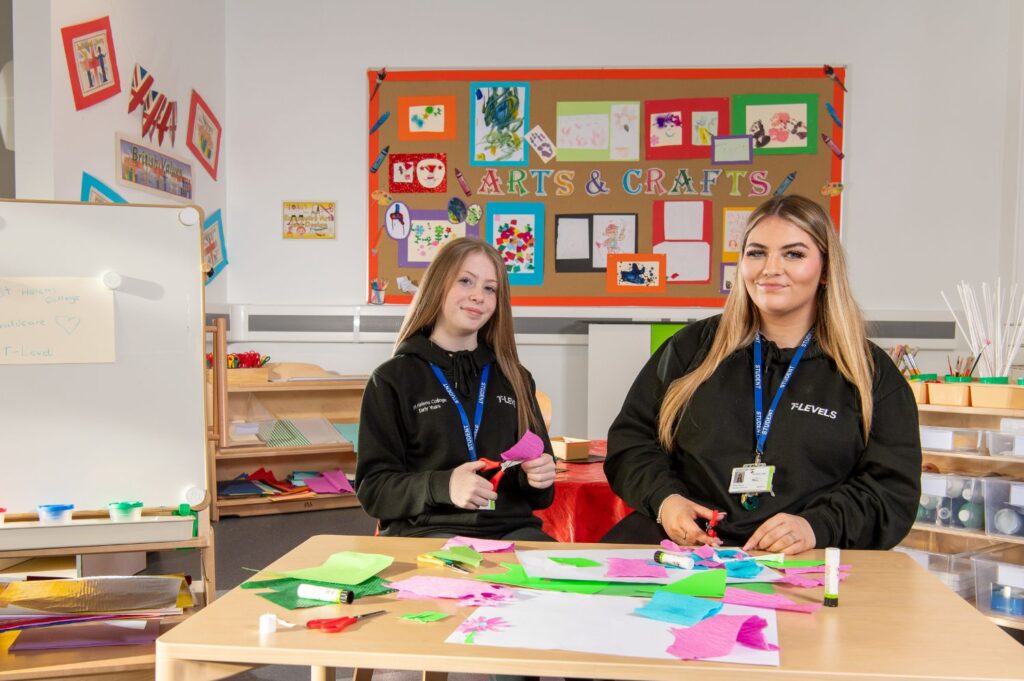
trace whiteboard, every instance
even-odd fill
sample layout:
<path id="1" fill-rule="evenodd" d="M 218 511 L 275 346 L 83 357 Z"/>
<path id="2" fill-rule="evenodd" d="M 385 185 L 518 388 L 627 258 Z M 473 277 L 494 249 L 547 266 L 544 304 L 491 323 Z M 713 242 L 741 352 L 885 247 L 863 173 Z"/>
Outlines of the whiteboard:
<path id="1" fill-rule="evenodd" d="M 74 503 L 76 510 L 104 509 L 112 501 L 142 501 L 146 507 L 175 506 L 186 501 L 186 493 L 206 491 L 206 415 L 204 405 L 204 307 L 201 259 L 201 213 L 190 207 L 0 201 L 0 279 L 35 277 L 101 278 L 106 271 L 120 274 L 121 285 L 113 291 L 113 356 L 106 362 L 31 364 L 0 363 L 0 505 L 12 513 L 34 512 L 38 504 Z M 15 308 L 0 297 L 0 353 L 5 331 L 16 325 Z"/>

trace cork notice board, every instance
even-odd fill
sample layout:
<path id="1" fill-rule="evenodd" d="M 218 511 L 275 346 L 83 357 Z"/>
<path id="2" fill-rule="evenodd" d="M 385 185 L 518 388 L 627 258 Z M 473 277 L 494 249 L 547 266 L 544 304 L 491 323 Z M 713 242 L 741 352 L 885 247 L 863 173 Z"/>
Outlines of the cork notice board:
<path id="1" fill-rule="evenodd" d="M 412 296 L 397 290 L 400 275 L 418 283 L 437 248 L 454 236 L 477 235 L 495 245 L 506 259 L 515 305 L 721 307 L 731 287 L 739 254 L 736 239 L 750 210 L 780 189 L 809 196 L 830 211 L 838 229 L 842 172 L 844 90 L 819 67 L 796 68 L 389 71 L 375 94 L 377 72 L 368 71 L 370 125 L 381 124 L 369 137 L 369 277 L 389 281 L 384 303 L 408 303 Z M 833 69 L 838 81 L 845 81 L 845 68 Z"/>

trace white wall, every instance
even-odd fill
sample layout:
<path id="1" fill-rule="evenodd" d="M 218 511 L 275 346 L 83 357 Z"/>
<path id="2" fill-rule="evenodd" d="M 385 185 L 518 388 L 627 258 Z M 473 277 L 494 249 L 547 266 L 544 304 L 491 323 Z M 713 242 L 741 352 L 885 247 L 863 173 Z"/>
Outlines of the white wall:
<path id="1" fill-rule="evenodd" d="M 231 218 L 226 209 L 226 179 L 223 142 L 217 182 L 212 179 L 185 146 L 191 90 L 197 90 L 221 121 L 227 140 L 225 81 L 225 10 L 222 0 L 176 0 L 173 4 L 157 0 L 15 0 L 15 79 L 18 198 L 79 200 L 82 172 L 87 170 L 132 203 L 169 203 L 173 201 L 117 184 L 115 165 L 115 131 L 141 138 L 141 107 L 131 114 L 126 113 L 134 64 L 139 63 L 154 75 L 154 88 L 178 102 L 178 128 L 173 148 L 166 138 L 161 149 L 193 163 L 195 201 L 208 214 L 221 208 L 227 225 Z M 80 111 L 75 110 L 60 32 L 62 27 L 109 15 L 122 93 Z M 227 282 L 219 277 L 206 289 L 209 301 L 226 301 Z"/>

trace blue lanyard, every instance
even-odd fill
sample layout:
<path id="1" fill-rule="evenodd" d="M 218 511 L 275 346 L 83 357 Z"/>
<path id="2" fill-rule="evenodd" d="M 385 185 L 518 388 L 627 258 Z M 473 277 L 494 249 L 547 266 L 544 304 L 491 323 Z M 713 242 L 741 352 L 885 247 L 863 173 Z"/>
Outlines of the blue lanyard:
<path id="1" fill-rule="evenodd" d="M 482 419 L 487 386 L 489 376 L 490 364 L 485 365 L 482 371 L 477 403 L 475 411 L 474 424 L 472 431 L 470 429 L 467 413 L 440 368 L 435 363 L 430 363 L 431 368 L 457 409 L 461 419 L 471 461 L 477 461 L 475 441 Z"/>
<path id="2" fill-rule="evenodd" d="M 784 390 L 788 384 L 812 337 L 813 329 L 807 333 L 799 347 L 796 351 L 770 405 L 767 415 L 763 415 L 762 349 L 761 336 L 759 332 L 755 335 L 754 348 L 754 363 L 753 367 L 754 385 L 755 419 L 756 451 L 755 463 L 759 463 L 763 454 L 765 444 L 774 414 Z"/>

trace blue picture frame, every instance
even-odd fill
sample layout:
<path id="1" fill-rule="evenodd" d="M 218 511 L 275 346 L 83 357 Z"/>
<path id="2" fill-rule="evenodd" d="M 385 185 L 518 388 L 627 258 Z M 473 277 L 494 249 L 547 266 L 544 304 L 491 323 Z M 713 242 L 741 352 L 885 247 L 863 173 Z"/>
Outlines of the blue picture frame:
<path id="1" fill-rule="evenodd" d="M 127 203 L 125 199 L 114 190 L 97 178 L 84 170 L 82 176 L 80 199 L 81 202 L 103 203 L 103 202 L 116 203 Z M 97 201 L 95 194 L 104 197 L 106 201 Z"/>
<path id="2" fill-rule="evenodd" d="M 526 142 L 526 134 L 529 129 L 529 83 L 524 81 L 482 81 L 470 83 L 470 100 L 471 104 L 469 150 L 469 161 L 471 166 L 489 166 L 524 167 L 529 165 L 529 148 Z M 486 88 L 514 88 L 523 90 L 519 102 L 522 124 L 514 131 L 519 137 L 519 151 L 515 158 L 506 160 L 478 158 L 477 133 L 478 135 L 477 118 L 481 112 L 484 103 L 482 91 Z"/>
<path id="3" fill-rule="evenodd" d="M 503 244 L 496 243 L 495 232 L 495 220 L 505 214 L 526 214 L 534 217 L 534 251 L 533 256 L 534 268 L 533 272 L 509 272 L 508 277 L 511 286 L 542 286 L 544 279 L 545 247 L 545 204 L 538 202 L 492 202 L 487 204 L 487 225 L 486 234 L 487 242 L 496 248 L 502 255 L 504 260 L 504 251 Z"/>
<path id="4" fill-rule="evenodd" d="M 220 208 L 208 216 L 203 224 L 202 253 L 205 262 L 208 246 L 207 232 L 216 227 L 217 239 L 214 249 L 218 244 L 222 256 L 218 262 L 214 263 L 213 270 L 205 281 L 205 285 L 209 285 L 228 264 L 228 257 L 224 235 L 223 222 Z"/>

